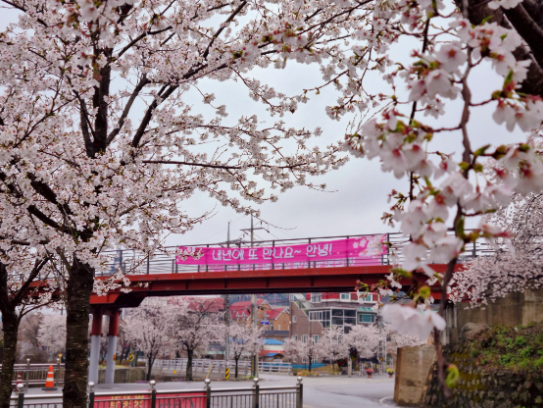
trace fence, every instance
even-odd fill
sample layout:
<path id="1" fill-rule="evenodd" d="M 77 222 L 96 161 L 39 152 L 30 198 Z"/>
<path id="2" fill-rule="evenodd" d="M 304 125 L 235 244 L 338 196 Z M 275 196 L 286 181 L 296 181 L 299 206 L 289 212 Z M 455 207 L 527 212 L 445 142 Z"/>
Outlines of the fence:
<path id="1" fill-rule="evenodd" d="M 122 249 L 111 251 L 104 251 L 103 255 L 110 255 L 112 262 L 108 263 L 110 269 L 103 275 L 110 275 L 119 269 L 128 274 L 153 274 L 193 272 L 210 272 L 208 265 L 184 265 L 176 264 L 177 246 L 169 246 L 149 255 L 133 249 Z M 342 236 L 316 237 L 295 239 L 267 240 L 250 242 L 246 241 L 233 241 L 229 243 L 223 242 L 214 244 L 186 245 L 196 248 L 216 247 L 245 248 L 273 247 L 289 245 L 310 244 L 317 244 L 324 241 L 360 238 L 378 235 L 384 235 L 386 240 L 398 248 L 409 242 L 409 238 L 401 233 L 384 233 L 382 234 L 373 234 Z M 312 261 L 296 267 L 310 268 L 317 267 L 352 266 L 368 264 L 375 264 L 388 265 L 392 264 L 391 253 L 387 250 L 384 254 L 376 255 L 362 259 L 343 257 L 339 259 L 320 261 Z M 464 262 L 474 257 L 487 255 L 494 252 L 494 248 L 489 245 L 485 240 L 480 240 L 465 245 L 465 250 L 459 257 L 459 262 Z M 213 265 L 213 271 L 239 269 L 240 265 Z M 266 269 L 285 269 L 285 264 L 277 262 L 266 265 Z M 240 266 L 244 269 L 259 269 L 264 265 L 254 265 L 248 262 Z M 398 258 L 402 260 L 401 250 Z M 448 233 L 454 234 L 453 230 Z"/>
<path id="2" fill-rule="evenodd" d="M 235 360 L 227 360 L 193 359 L 192 365 L 193 369 L 193 375 L 197 375 L 199 373 L 211 373 L 224 374 L 225 368 L 228 367 L 232 372 L 235 367 Z M 156 360 L 152 369 L 174 370 L 182 373 L 186 370 L 187 360 L 186 358 L 178 358 L 180 359 L 166 360 Z M 291 363 L 279 362 L 269 362 L 259 361 L 259 372 L 276 373 L 291 374 Z M 244 360 L 238 360 L 238 370 L 243 375 L 249 375 L 252 366 L 250 361 Z"/>
<path id="3" fill-rule="evenodd" d="M 55 382 L 62 383 L 64 375 L 64 365 L 57 361 L 57 363 L 30 364 L 29 359 L 28 359 L 26 364 L 15 364 L 12 380 L 13 384 L 15 384 L 19 378 L 19 374 L 26 388 L 30 385 L 41 384 L 45 384 L 48 370 L 50 366 L 54 367 Z M 0 373 L 2 368 L 0 364 Z"/>
<path id="4" fill-rule="evenodd" d="M 303 408 L 303 389 L 302 378 L 298 377 L 296 386 L 280 386 L 260 387 L 258 378 L 254 379 L 253 387 L 227 388 L 212 389 L 210 380 L 206 378 L 204 390 L 165 390 L 157 391 L 155 381 L 150 381 L 151 390 L 124 392 L 94 392 L 94 383 L 89 383 L 88 408 Z M 62 408 L 62 394 L 58 393 L 52 394 L 24 395 L 24 385 L 19 384 L 17 388 L 17 395 L 12 397 L 10 406 L 18 408 Z"/>

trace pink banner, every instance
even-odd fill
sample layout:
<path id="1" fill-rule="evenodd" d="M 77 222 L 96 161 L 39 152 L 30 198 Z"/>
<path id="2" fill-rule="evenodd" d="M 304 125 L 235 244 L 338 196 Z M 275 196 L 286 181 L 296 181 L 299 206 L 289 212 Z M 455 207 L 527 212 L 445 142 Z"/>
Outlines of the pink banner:
<path id="1" fill-rule="evenodd" d="M 386 254 L 386 247 L 382 244 L 386 239 L 386 235 L 373 235 L 360 237 L 301 244 L 269 247 L 229 247 L 179 247 L 175 262 L 180 265 L 189 265 L 226 266 L 228 270 L 234 269 L 229 266 L 233 266 L 237 269 L 254 269 L 256 264 L 260 270 L 271 264 L 286 268 L 306 268 L 310 263 L 317 262 L 317 266 L 344 266 L 348 260 L 350 265 L 361 264 L 381 264 L 381 255 Z M 222 268 L 213 268 L 210 270 L 218 270 Z"/>

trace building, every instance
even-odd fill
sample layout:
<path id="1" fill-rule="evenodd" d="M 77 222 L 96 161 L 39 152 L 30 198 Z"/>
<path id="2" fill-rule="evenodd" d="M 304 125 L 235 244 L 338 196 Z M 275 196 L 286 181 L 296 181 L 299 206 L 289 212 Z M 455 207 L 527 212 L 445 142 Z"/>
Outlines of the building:
<path id="1" fill-rule="evenodd" d="M 289 308 L 285 307 L 272 307 L 265 299 L 257 299 L 257 327 L 262 327 L 265 332 L 264 334 L 266 338 L 282 341 L 289 336 L 290 318 Z M 252 324 L 252 306 L 251 301 L 242 301 L 240 302 L 235 302 L 230 305 L 230 312 L 231 320 L 241 322 L 246 320 L 247 324 Z"/>
<path id="2" fill-rule="evenodd" d="M 296 340 L 307 341 L 310 337 L 317 343 L 327 328 L 334 326 L 343 327 L 344 332 L 348 333 L 351 326 L 362 324 L 367 325 L 376 323 L 377 312 L 371 308 L 380 300 L 379 294 L 369 294 L 360 302 L 355 291 L 351 293 L 315 293 L 304 295 L 295 295 L 290 304 L 290 315 L 291 319 L 290 332 L 290 337 Z M 293 362 L 298 363 L 297 358 Z"/>

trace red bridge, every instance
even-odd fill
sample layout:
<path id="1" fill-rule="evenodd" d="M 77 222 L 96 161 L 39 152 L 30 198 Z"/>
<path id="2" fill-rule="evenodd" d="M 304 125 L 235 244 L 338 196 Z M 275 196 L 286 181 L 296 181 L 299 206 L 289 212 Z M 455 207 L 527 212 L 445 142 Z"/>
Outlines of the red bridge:
<path id="1" fill-rule="evenodd" d="M 270 241 L 226 243 L 171 247 L 147 257 L 133 250 L 120 250 L 111 252 L 113 261 L 107 274 L 96 279 L 108 279 L 120 269 L 130 280 L 130 292 L 124 293 L 121 289 L 111 290 L 105 296 L 92 295 L 91 300 L 93 319 L 91 336 L 89 380 L 96 383 L 98 379 L 98 362 L 103 315 L 109 315 L 108 352 L 106 359 L 106 383 L 114 383 L 115 355 L 120 308 L 136 307 L 148 296 L 272 293 L 329 292 L 353 292 L 357 280 L 370 284 L 378 283 L 390 272 L 391 264 L 390 254 L 383 242 L 390 242 L 399 247 L 408 241 L 407 237 L 397 234 L 381 234 L 343 237 L 329 237 Z M 460 262 L 490 251 L 485 244 L 473 243 L 460 257 Z M 444 272 L 447 265 L 433 264 L 433 269 L 438 272 Z M 441 292 L 435 291 L 434 297 L 439 300 Z M 399 282 L 407 286 L 410 282 Z"/>
<path id="2" fill-rule="evenodd" d="M 249 252 L 271 253 L 271 248 L 276 253 L 285 248 L 306 248 L 307 252 L 316 252 L 315 248 L 321 248 L 335 242 L 345 246 L 344 242 L 369 241 L 378 237 L 384 242 L 391 242 L 398 246 L 407 241 L 407 237 L 394 233 L 389 234 L 310 238 L 291 240 L 225 243 L 186 246 L 192 251 L 201 250 L 207 255 L 196 261 L 188 255 L 186 264 L 180 257 L 180 247 L 170 247 L 147 258 L 133 250 L 119 250 L 113 253 L 115 259 L 110 266 L 110 275 L 120 268 L 132 282 L 129 294 L 117 290 L 110 291 L 104 296 L 92 295 L 91 305 L 107 308 L 137 307 L 148 296 L 200 295 L 223 294 L 326 292 L 340 292 L 353 291 L 357 280 L 370 284 L 378 283 L 391 271 L 390 253 L 385 249 L 366 253 L 365 256 L 353 256 L 352 252 L 347 251 L 340 257 L 331 250 L 325 260 L 311 254 L 302 262 L 287 262 L 276 257 L 265 263 L 251 263 L 251 260 L 239 259 L 240 250 L 245 250 L 245 256 Z M 491 251 L 485 243 L 471 244 L 460 257 L 460 262 Z M 235 255 L 221 264 L 221 249 Z M 435 264 L 431 267 L 438 272 L 445 272 L 446 264 Z M 433 296 L 439 300 L 440 295 L 437 291 Z M 107 275 L 97 279 L 109 279 Z M 238 260 L 234 259 L 238 250 Z"/>

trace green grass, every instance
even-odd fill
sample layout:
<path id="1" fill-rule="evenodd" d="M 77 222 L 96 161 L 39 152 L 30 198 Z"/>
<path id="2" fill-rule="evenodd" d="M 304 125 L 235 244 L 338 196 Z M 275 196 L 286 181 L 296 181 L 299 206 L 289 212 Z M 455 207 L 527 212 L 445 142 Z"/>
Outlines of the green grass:
<path id="1" fill-rule="evenodd" d="M 485 366 L 489 368 L 502 369 L 531 372 L 543 370 L 543 322 L 541 323 L 531 323 L 525 326 L 508 327 L 504 326 L 495 326 L 486 332 L 480 335 L 479 339 L 472 343 L 471 355 L 476 361 L 478 365 Z"/>

